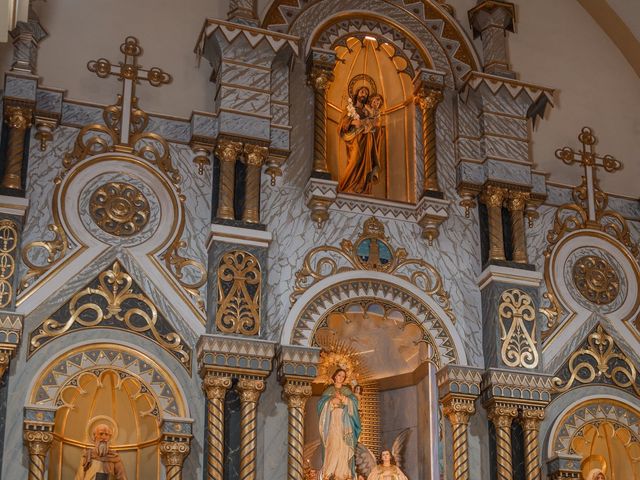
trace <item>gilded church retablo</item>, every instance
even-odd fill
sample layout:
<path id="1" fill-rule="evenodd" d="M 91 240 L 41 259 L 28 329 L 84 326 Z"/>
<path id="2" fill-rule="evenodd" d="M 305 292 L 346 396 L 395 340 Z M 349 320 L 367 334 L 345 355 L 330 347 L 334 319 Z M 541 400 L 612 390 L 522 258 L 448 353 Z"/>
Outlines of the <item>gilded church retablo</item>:
<path id="1" fill-rule="evenodd" d="M 82 1 L 0 0 L 1 129 L 0 136 L 0 480 L 640 480 L 640 142 L 640 3 L 615 0 L 450 0 L 90 0 Z"/>

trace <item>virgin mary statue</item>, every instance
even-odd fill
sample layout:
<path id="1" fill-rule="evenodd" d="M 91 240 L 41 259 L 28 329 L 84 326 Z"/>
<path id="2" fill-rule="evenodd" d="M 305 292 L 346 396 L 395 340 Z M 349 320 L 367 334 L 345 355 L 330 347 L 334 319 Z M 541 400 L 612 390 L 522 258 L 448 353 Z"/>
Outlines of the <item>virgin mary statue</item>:
<path id="1" fill-rule="evenodd" d="M 323 463 L 321 471 L 321 480 L 356 480 L 355 461 L 355 453 L 359 435 L 361 430 L 360 419 L 358 411 L 358 400 L 350 388 L 344 384 L 346 380 L 346 371 L 338 368 L 332 377 L 334 384 L 323 392 L 318 404 L 319 426 L 323 449 Z"/>

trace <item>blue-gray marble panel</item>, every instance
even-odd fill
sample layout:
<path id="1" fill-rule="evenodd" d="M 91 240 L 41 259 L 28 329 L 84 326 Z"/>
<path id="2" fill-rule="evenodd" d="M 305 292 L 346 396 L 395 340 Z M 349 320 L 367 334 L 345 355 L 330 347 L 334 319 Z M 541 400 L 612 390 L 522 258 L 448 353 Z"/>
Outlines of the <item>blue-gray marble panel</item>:
<path id="1" fill-rule="evenodd" d="M 547 194 L 546 180 L 546 176 L 544 174 L 531 172 L 532 191 L 531 189 L 532 193 L 543 195 Z"/>
<path id="2" fill-rule="evenodd" d="M 626 218 L 631 219 L 640 219 L 640 203 L 638 200 L 634 200 L 626 198 L 615 197 L 610 195 L 608 205 L 609 209 L 613 210 L 621 214 Z"/>
<path id="3" fill-rule="evenodd" d="M 36 101 L 37 78 L 28 78 L 16 76 L 9 74 L 5 75 L 5 81 L 4 96 L 9 97 L 32 101 Z"/>
<path id="4" fill-rule="evenodd" d="M 454 111 L 455 113 L 457 132 L 459 134 L 475 137 L 479 137 L 481 134 L 481 123 L 477 121 L 480 114 L 480 110 L 474 98 L 471 94 L 466 102 L 459 98 L 455 98 L 453 99 L 455 107 Z"/>
<path id="5" fill-rule="evenodd" d="M 270 91 L 271 87 L 271 78 L 270 71 L 260 68 L 255 68 L 248 65 L 239 65 L 235 63 L 229 63 L 223 62 L 219 76 L 219 80 L 222 85 L 233 86 L 239 87 L 244 86 L 263 90 Z"/>
<path id="6" fill-rule="evenodd" d="M 240 111 L 252 113 L 258 115 L 270 115 L 270 97 L 268 93 L 264 93 L 253 90 L 243 89 L 239 87 L 222 85 L 220 92 L 220 107 L 232 109 Z"/>
<path id="7" fill-rule="evenodd" d="M 271 77 L 271 85 L 272 99 L 277 101 L 288 102 L 289 100 L 289 70 L 288 63 L 283 61 L 279 62 L 275 61 L 272 68 Z"/>
<path id="8" fill-rule="evenodd" d="M 90 124 L 104 124 L 103 113 L 103 109 L 100 107 L 64 102 L 62 108 L 62 123 L 65 124 L 75 126 L 82 126 Z"/>
<path id="9" fill-rule="evenodd" d="M 170 119 L 149 115 L 149 123 L 145 131 L 156 133 L 164 137 L 167 141 L 184 142 L 189 142 L 191 134 L 189 122 L 182 120 Z"/>
<path id="10" fill-rule="evenodd" d="M 494 94 L 484 83 L 478 90 L 481 93 L 483 101 L 483 109 L 524 117 L 530 103 L 527 96 L 521 96 L 526 98 L 526 102 L 519 100 L 520 97 L 513 98 L 506 88 L 503 87 Z"/>
<path id="11" fill-rule="evenodd" d="M 242 62 L 248 65 L 253 65 L 259 67 L 270 68 L 273 59 L 274 53 L 271 47 L 266 40 L 263 40 L 255 46 L 251 45 L 243 34 L 236 36 L 229 45 L 221 32 L 217 31 L 215 34 L 216 39 L 218 39 L 221 47 L 223 65 L 228 60 L 242 59 Z"/>
<path id="12" fill-rule="evenodd" d="M 191 120 L 191 131 L 192 135 L 214 138 L 216 138 L 218 133 L 218 120 L 216 116 L 197 113 L 193 113 Z"/>
<path id="13" fill-rule="evenodd" d="M 38 89 L 36 95 L 36 111 L 47 112 L 61 114 L 63 98 L 62 92 L 43 89 Z"/>
<path id="14" fill-rule="evenodd" d="M 271 127 L 271 142 L 270 147 L 282 150 L 289 150 L 289 129 Z"/>
<path id="15" fill-rule="evenodd" d="M 288 125 L 289 119 L 289 109 L 288 104 L 278 104 L 271 102 L 271 117 L 272 115 L 271 123 L 278 125 Z"/>
<path id="16" fill-rule="evenodd" d="M 529 146 L 527 142 L 500 137 L 487 135 L 484 138 L 485 153 L 486 157 L 494 157 L 503 158 L 516 161 L 529 162 L 528 152 Z"/>
<path id="17" fill-rule="evenodd" d="M 219 124 L 220 134 L 225 134 L 266 140 L 270 140 L 270 120 L 267 118 L 261 118 L 228 111 L 222 109 L 219 113 Z"/>
<path id="18" fill-rule="evenodd" d="M 531 172 L 529 166 L 494 160 L 489 160 L 485 162 L 485 170 L 487 179 L 491 180 L 502 181 L 510 183 L 515 183 L 521 185 L 531 185 Z"/>
<path id="19" fill-rule="evenodd" d="M 558 206 L 569 203 L 573 203 L 572 194 L 572 189 L 568 187 L 552 185 L 547 185 L 547 190 L 548 196 L 546 202 L 551 205 Z"/>
<path id="20" fill-rule="evenodd" d="M 520 139 L 527 140 L 528 138 L 528 125 L 527 120 L 504 116 L 497 115 L 493 113 L 483 112 L 481 121 L 483 125 L 485 134 L 490 133 L 494 133 L 516 137 Z"/>
<path id="21" fill-rule="evenodd" d="M 459 157 L 464 158 L 472 159 L 476 159 L 480 160 L 483 156 L 481 146 L 478 140 L 460 137 L 458 137 L 456 143 L 457 152 Z"/>
<path id="22" fill-rule="evenodd" d="M 465 182 L 480 185 L 484 184 L 485 180 L 485 167 L 481 164 L 463 161 L 461 161 L 457 166 L 457 183 Z"/>

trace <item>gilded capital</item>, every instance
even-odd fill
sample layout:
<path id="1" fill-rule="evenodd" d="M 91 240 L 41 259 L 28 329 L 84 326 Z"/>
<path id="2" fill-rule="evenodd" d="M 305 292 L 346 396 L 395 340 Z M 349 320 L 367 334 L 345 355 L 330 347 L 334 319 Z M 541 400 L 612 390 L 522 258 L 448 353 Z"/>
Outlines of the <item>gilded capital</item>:
<path id="1" fill-rule="evenodd" d="M 265 162 L 268 157 L 269 152 L 268 148 L 263 146 L 252 144 L 245 144 L 244 148 L 244 152 L 246 156 L 246 164 L 254 166 L 262 166 Z"/>
<path id="2" fill-rule="evenodd" d="M 444 96 L 441 89 L 420 88 L 416 95 L 415 101 L 423 111 L 427 111 L 435 109 L 442 100 Z"/>
<path id="3" fill-rule="evenodd" d="M 218 140 L 216 147 L 216 155 L 221 161 L 226 162 L 235 162 L 242 151 L 242 143 L 240 142 L 227 139 L 222 139 Z"/>
<path id="4" fill-rule="evenodd" d="M 48 431 L 36 430 L 25 430 L 23 436 L 29 450 L 29 455 L 43 456 L 47 453 L 53 440 L 53 433 Z"/>
<path id="5" fill-rule="evenodd" d="M 515 191 L 514 192 L 510 192 L 508 200 L 508 209 L 511 211 L 524 211 L 525 207 L 526 207 L 526 203 L 530 196 L 529 192 Z"/>
<path id="6" fill-rule="evenodd" d="M 203 381 L 203 388 L 209 400 L 224 400 L 227 390 L 231 387 L 232 383 L 231 377 L 223 376 L 218 376 L 211 374 L 207 374 Z"/>
<path id="7" fill-rule="evenodd" d="M 467 425 L 471 416 L 475 413 L 475 408 L 474 401 L 471 399 L 453 398 L 444 404 L 443 413 L 450 421 L 453 426 L 462 424 Z"/>
<path id="8" fill-rule="evenodd" d="M 315 91 L 322 92 L 326 90 L 333 79 L 333 75 L 332 71 L 324 68 L 318 67 L 313 67 L 309 74 L 309 84 L 313 87 Z"/>
<path id="9" fill-rule="evenodd" d="M 243 403 L 247 402 L 250 403 L 257 403 L 261 394 L 265 389 L 265 384 L 263 379 L 254 379 L 242 378 L 239 379 L 236 387 L 240 395 L 241 401 Z"/>
<path id="10" fill-rule="evenodd" d="M 510 426 L 514 418 L 516 418 L 518 414 L 517 406 L 508 404 L 494 403 L 488 407 L 488 417 L 494 424 L 497 428 L 506 428 Z"/>
<path id="11" fill-rule="evenodd" d="M 7 106 L 4 113 L 5 117 L 5 121 L 10 128 L 15 129 L 28 129 L 31 125 L 31 120 L 33 112 L 32 109 L 20 106 Z"/>
<path id="12" fill-rule="evenodd" d="M 162 459 L 166 466 L 182 466 L 185 459 L 190 454 L 190 445 L 188 441 L 162 441 L 159 446 Z"/>
<path id="13" fill-rule="evenodd" d="M 540 423 L 544 420 L 545 416 L 545 410 L 542 408 L 524 408 L 521 413 L 521 422 L 525 430 L 532 430 L 539 431 Z"/>
<path id="14" fill-rule="evenodd" d="M 503 188 L 491 185 L 486 187 L 483 193 L 482 197 L 484 201 L 488 207 L 502 207 L 503 202 L 507 195 L 507 190 Z"/>
<path id="15" fill-rule="evenodd" d="M 4 349 L 0 350 L 0 380 L 4 375 L 9 366 L 13 351 L 11 350 L 7 350 Z"/>
<path id="16" fill-rule="evenodd" d="M 291 408 L 297 408 L 304 409 L 307 399 L 312 395 L 312 389 L 310 384 L 306 383 L 300 383 L 287 381 L 284 386 L 283 390 L 289 406 Z"/>

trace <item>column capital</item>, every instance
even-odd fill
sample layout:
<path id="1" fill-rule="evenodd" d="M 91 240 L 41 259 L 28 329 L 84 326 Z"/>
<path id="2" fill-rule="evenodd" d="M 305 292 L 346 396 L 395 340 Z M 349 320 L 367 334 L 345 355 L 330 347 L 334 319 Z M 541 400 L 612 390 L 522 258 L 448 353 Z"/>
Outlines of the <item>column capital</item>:
<path id="1" fill-rule="evenodd" d="M 531 195 L 530 192 L 523 191 L 517 190 L 509 190 L 508 195 L 507 206 L 510 211 L 524 211 L 524 210 Z"/>
<path id="2" fill-rule="evenodd" d="M 227 391 L 232 387 L 232 380 L 231 376 L 221 375 L 212 370 L 207 370 L 203 378 L 202 387 L 209 400 L 224 399 Z"/>
<path id="3" fill-rule="evenodd" d="M 316 91 L 325 91 L 334 78 L 333 71 L 337 61 L 337 57 L 335 51 L 316 48 L 312 48 L 307 58 L 307 71 L 309 83 Z"/>
<path id="4" fill-rule="evenodd" d="M 485 186 L 481 194 L 481 200 L 489 207 L 502 207 L 504 201 L 508 196 L 508 189 L 506 188 L 490 184 Z"/>
<path id="5" fill-rule="evenodd" d="M 245 143 L 244 148 L 244 152 L 246 156 L 245 160 L 247 165 L 256 166 L 262 166 L 265 162 L 268 157 L 269 153 L 268 147 L 261 145 L 255 144 Z"/>
<path id="6" fill-rule="evenodd" d="M 32 106 L 18 104 L 6 103 L 4 110 L 4 121 L 11 129 L 26 129 L 30 127 L 32 123 L 33 111 Z"/>
<path id="7" fill-rule="evenodd" d="M 540 423 L 544 420 L 545 416 L 545 408 L 541 406 L 539 407 L 529 406 L 525 406 L 520 412 L 520 420 L 525 430 L 532 430 L 539 431 Z"/>
<path id="8" fill-rule="evenodd" d="M 159 449 L 163 463 L 167 466 L 177 466 L 182 467 L 184 461 L 190 452 L 190 441 L 185 441 L 167 440 L 163 439 L 160 443 Z"/>
<path id="9" fill-rule="evenodd" d="M 261 394 L 266 389 L 264 378 L 240 378 L 236 384 L 236 388 L 240 395 L 241 402 L 257 403 Z"/>
<path id="10" fill-rule="evenodd" d="M 444 97 L 443 93 L 445 86 L 445 74 L 436 70 L 420 69 L 413 80 L 414 93 L 415 103 L 424 111 L 435 109 Z"/>
<path id="11" fill-rule="evenodd" d="M 241 142 L 227 138 L 219 138 L 216 145 L 215 151 L 216 155 L 221 161 L 226 162 L 235 162 L 242 151 L 243 147 L 242 141 Z"/>

